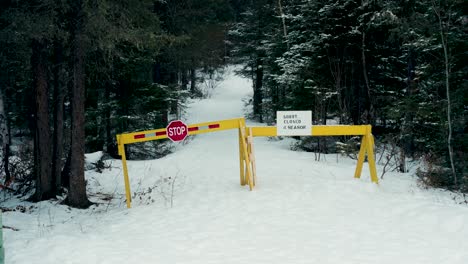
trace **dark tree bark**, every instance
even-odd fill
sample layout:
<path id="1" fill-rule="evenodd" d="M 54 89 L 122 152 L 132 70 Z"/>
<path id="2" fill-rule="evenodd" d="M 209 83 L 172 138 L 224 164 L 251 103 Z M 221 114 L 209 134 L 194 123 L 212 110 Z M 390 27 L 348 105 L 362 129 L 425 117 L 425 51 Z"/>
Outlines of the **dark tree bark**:
<path id="1" fill-rule="evenodd" d="M 11 178 L 9 167 L 9 154 L 10 154 L 9 150 L 10 138 L 7 114 L 5 110 L 5 106 L 6 102 L 4 94 L 2 90 L 0 90 L 0 139 L 2 159 L 0 167 L 4 168 L 5 176 L 5 183 L 6 185 L 10 182 Z"/>
<path id="2" fill-rule="evenodd" d="M 366 45 L 365 44 L 365 40 L 366 36 L 364 31 L 362 35 L 361 58 L 362 56 L 362 70 L 365 83 L 367 97 L 366 98 L 367 102 L 366 107 L 366 116 L 367 122 L 365 123 L 375 125 L 375 120 L 373 112 L 374 112 L 373 99 L 371 95 L 371 91 L 370 84 L 367 72 L 365 49 Z"/>
<path id="3" fill-rule="evenodd" d="M 193 96 L 194 95 L 197 93 L 196 86 L 196 70 L 193 68 L 191 68 L 190 71 L 190 82 L 191 80 L 190 91 Z"/>
<path id="4" fill-rule="evenodd" d="M 262 92 L 263 80 L 263 68 L 262 61 L 259 57 L 256 62 L 255 79 L 254 87 L 253 102 L 253 113 L 256 118 L 258 118 L 259 122 L 263 122 L 262 107 L 263 96 Z"/>
<path id="5" fill-rule="evenodd" d="M 53 180 L 51 168 L 52 154 L 51 148 L 52 144 L 49 120 L 49 89 L 47 81 L 47 74 L 45 49 L 45 45 L 43 41 L 33 40 L 32 45 L 32 53 L 31 62 L 33 73 L 33 77 L 35 92 L 35 120 L 34 153 L 35 159 L 34 166 L 36 177 L 36 191 L 33 199 L 39 201 L 49 199 L 55 195 L 53 185 Z"/>
<path id="6" fill-rule="evenodd" d="M 119 80 L 118 83 L 118 88 L 119 106 L 118 110 L 119 112 L 119 116 L 123 117 L 128 116 L 129 112 L 128 99 L 130 97 L 131 93 L 130 88 L 131 90 L 130 84 L 128 80 Z M 129 126 L 129 120 L 126 118 L 120 118 L 120 119 L 119 123 L 120 131 L 127 131 L 127 130 Z"/>
<path id="7" fill-rule="evenodd" d="M 106 104 L 104 111 L 105 119 L 105 142 L 106 152 L 112 156 L 117 156 L 117 150 L 113 141 L 111 123 L 111 108 L 109 104 Z M 112 83 L 108 81 L 105 86 L 104 97 L 108 100 L 109 100 Z"/>
<path id="8" fill-rule="evenodd" d="M 164 85 L 168 85 L 169 84 L 169 80 L 167 77 L 167 71 L 163 69 L 163 64 L 159 61 L 158 61 L 154 64 L 153 69 L 153 82 L 156 83 Z M 166 108 L 162 108 L 161 113 L 161 122 L 163 126 L 167 126 L 168 124 L 168 109 Z M 194 86 L 194 82 L 192 79 L 192 86 Z M 192 88 L 191 91 L 192 93 Z"/>
<path id="9" fill-rule="evenodd" d="M 66 159 L 61 175 L 61 182 L 63 187 L 69 189 L 70 185 L 70 175 L 71 157 L 71 149 L 69 149 L 68 152 Z"/>
<path id="10" fill-rule="evenodd" d="M 87 197 L 86 190 L 86 184 L 84 174 L 85 135 L 85 63 L 84 23 L 83 0 L 71 0 L 72 12 L 74 19 L 72 34 L 73 41 L 72 42 L 73 74 L 73 83 L 71 95 L 71 118 L 72 116 L 71 141 L 70 168 L 70 185 L 68 195 L 68 204 L 73 207 L 81 208 L 85 208 L 89 207 L 90 203 Z"/>
<path id="11" fill-rule="evenodd" d="M 184 68 L 184 69 L 181 70 L 181 76 L 182 90 L 187 90 L 188 80 L 188 70 Z"/>
<path id="12" fill-rule="evenodd" d="M 280 110 L 279 89 L 280 90 L 279 86 L 277 85 L 275 85 L 272 90 L 272 96 L 273 112 Z"/>
<path id="13" fill-rule="evenodd" d="M 64 138 L 64 112 L 65 86 L 63 72 L 63 61 L 62 46 L 57 39 L 54 42 L 54 67 L 53 71 L 54 79 L 54 121 L 53 144 L 53 161 L 52 168 L 54 185 L 57 192 L 62 188 L 61 174 L 63 163 L 64 146 L 63 142 Z"/>
<path id="14" fill-rule="evenodd" d="M 152 72 L 153 82 L 156 83 L 161 84 L 162 80 L 161 75 L 161 66 L 160 62 L 156 62 L 153 66 Z"/>
<path id="15" fill-rule="evenodd" d="M 170 79 L 169 80 L 169 84 L 172 90 L 175 92 L 174 95 L 171 99 L 170 109 L 170 113 L 176 115 L 176 118 L 179 119 L 179 111 L 178 106 L 179 102 L 178 97 L 177 95 L 180 88 L 180 87 L 178 83 L 178 77 L 177 79 L 178 74 L 178 70 L 173 68 L 169 75 Z"/>
<path id="16" fill-rule="evenodd" d="M 402 143 L 403 150 L 407 156 L 412 156 L 414 153 L 414 140 L 413 136 L 412 125 L 414 117 L 414 112 L 406 110 L 404 115 L 403 124 L 401 125 Z M 407 85 L 406 90 L 406 94 L 407 98 L 411 98 L 414 94 L 417 86 L 414 82 L 416 65 L 416 61 L 414 52 L 412 52 L 412 49 L 409 49 L 408 54 L 407 77 L 406 83 Z M 404 172 L 404 168 L 403 170 L 401 165 L 400 167 L 401 172 Z M 408 109 L 412 106 L 408 106 L 407 105 Z"/>

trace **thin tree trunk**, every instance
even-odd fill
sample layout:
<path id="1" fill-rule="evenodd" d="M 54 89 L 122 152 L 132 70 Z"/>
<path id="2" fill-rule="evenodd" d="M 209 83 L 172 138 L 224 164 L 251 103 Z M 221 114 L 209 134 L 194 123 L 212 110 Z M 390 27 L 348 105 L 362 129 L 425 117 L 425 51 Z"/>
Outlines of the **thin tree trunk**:
<path id="1" fill-rule="evenodd" d="M 105 135 L 106 139 L 105 140 L 106 152 L 112 156 L 117 155 L 113 142 L 111 127 L 111 108 L 109 103 L 108 101 L 105 105 L 104 113 L 105 115 Z M 111 83 L 110 81 L 106 83 L 105 88 L 104 95 L 105 99 L 103 100 L 110 100 L 110 95 Z"/>
<path id="2" fill-rule="evenodd" d="M 448 48 L 448 32 L 445 32 L 441 16 L 440 11 L 437 11 L 435 7 L 435 3 L 433 3 L 433 8 L 438 18 L 439 23 L 440 35 L 443 49 L 444 53 L 445 75 L 445 79 L 447 102 L 447 111 L 448 131 L 448 135 L 447 142 L 450 161 L 452 173 L 454 178 L 454 184 L 456 188 L 458 185 L 458 181 L 454 164 L 453 152 L 452 141 L 452 133 L 451 110 L 450 87 L 450 70 Z M 450 12 L 447 12 L 449 15 L 448 21 L 450 21 Z M 448 24 L 446 30 L 449 31 L 449 26 Z"/>
<path id="3" fill-rule="evenodd" d="M 182 90 L 187 90 L 188 80 L 188 70 L 184 68 L 181 71 L 181 76 Z"/>
<path id="4" fill-rule="evenodd" d="M 7 115 L 5 109 L 5 105 L 6 103 L 4 94 L 2 90 L 0 90 L 0 139 L 2 159 L 2 163 L 0 167 L 3 167 L 5 174 L 5 184 L 8 184 L 10 182 L 11 178 L 9 167 L 9 146 L 10 138 L 8 124 L 8 120 Z"/>
<path id="5" fill-rule="evenodd" d="M 73 207 L 82 208 L 87 208 L 90 204 L 86 192 L 86 184 L 84 174 L 85 135 L 85 64 L 84 60 L 85 54 L 84 32 L 84 23 L 83 0 L 73 0 L 71 4 L 75 20 L 73 32 L 72 52 L 73 62 L 73 85 L 71 95 L 72 124 L 71 133 L 71 141 L 70 186 L 68 194 L 68 204 Z"/>
<path id="6" fill-rule="evenodd" d="M 179 93 L 180 87 L 178 81 L 178 70 L 176 69 L 170 73 L 169 87 L 173 86 L 172 87 L 172 89 L 171 89 L 174 93 L 171 99 L 170 110 L 171 114 L 176 116 L 176 119 L 179 119 L 178 113 L 179 109 L 178 110 L 179 98 Z"/>
<path id="7" fill-rule="evenodd" d="M 35 94 L 35 112 L 36 116 L 35 129 L 35 152 L 34 150 L 35 158 L 36 188 L 36 192 L 34 196 L 34 200 L 39 201 L 48 199 L 53 197 L 55 193 L 53 191 L 53 180 L 51 168 L 52 154 L 51 148 L 52 144 L 49 120 L 49 89 L 47 81 L 47 70 L 45 64 L 45 53 L 44 55 L 45 45 L 42 41 L 37 40 L 33 40 L 32 45 L 32 54 L 31 63 L 33 71 Z"/>
<path id="8" fill-rule="evenodd" d="M 63 167 L 62 173 L 61 176 L 62 176 L 61 181 L 63 187 L 69 189 L 70 185 L 70 175 L 71 157 L 71 149 L 69 149 L 68 152 L 65 163 Z"/>
<path id="9" fill-rule="evenodd" d="M 413 127 L 412 125 L 414 117 L 414 111 L 405 111 L 405 113 L 401 129 L 401 141 L 400 143 L 402 147 L 400 162 L 400 172 L 405 172 L 405 156 L 414 156 L 414 145 Z M 408 51 L 408 60 L 407 79 L 406 84 L 407 82 L 406 94 L 407 98 L 411 98 L 414 95 L 416 86 L 414 84 L 415 72 L 414 74 L 416 60 L 415 62 L 414 53 L 411 48 Z M 412 105 L 408 105 L 407 108 L 410 109 Z"/>
<path id="10" fill-rule="evenodd" d="M 195 68 L 191 68 L 190 71 L 190 79 L 191 83 L 190 87 L 190 91 L 192 95 L 195 95 L 197 91 L 196 90 L 196 72 Z"/>
<path id="11" fill-rule="evenodd" d="M 338 104 L 340 112 L 340 122 L 341 124 L 345 123 L 345 117 L 349 114 L 347 113 L 348 107 L 347 109 L 345 101 L 347 97 L 347 95 L 342 93 L 346 92 L 345 89 L 342 89 L 342 75 L 341 66 L 340 62 L 334 62 L 332 57 L 328 56 L 329 66 L 330 72 L 333 78 L 334 82 L 335 92 L 336 90 L 337 96 Z"/>
<path id="12" fill-rule="evenodd" d="M 275 85 L 272 90 L 272 95 L 273 111 L 275 112 L 279 110 L 280 109 L 279 106 L 280 106 L 279 101 L 279 89 L 278 85 Z"/>
<path id="13" fill-rule="evenodd" d="M 363 32 L 362 35 L 362 54 L 363 74 L 365 82 L 366 88 L 368 105 L 367 106 L 367 116 L 366 116 L 368 124 L 374 124 L 373 116 L 372 111 L 373 113 L 373 106 L 370 87 L 369 82 L 367 71 L 366 63 L 365 48 L 365 32 Z"/>
<path id="14" fill-rule="evenodd" d="M 288 50 L 289 48 L 289 43 L 287 37 L 287 30 L 285 20 L 285 16 L 283 12 L 281 1 L 282 0 L 278 0 L 278 6 L 280 15 L 282 20 L 283 30 L 284 38 L 286 42 L 287 46 Z"/>
<path id="15" fill-rule="evenodd" d="M 53 164 L 52 168 L 53 174 L 53 178 L 55 186 L 56 191 L 60 190 L 62 186 L 61 178 L 61 174 L 63 163 L 62 159 L 63 159 L 64 146 L 63 142 L 64 138 L 64 115 L 65 85 L 63 79 L 63 68 L 62 47 L 57 39 L 54 43 L 54 57 L 55 62 L 54 73 L 54 113 L 53 154 Z"/>
<path id="16" fill-rule="evenodd" d="M 263 122 L 262 113 L 262 105 L 263 97 L 262 93 L 263 81 L 263 69 L 262 60 L 258 57 L 256 62 L 255 81 L 254 87 L 253 104 L 253 110 L 254 116 L 258 118 L 259 122 Z"/>

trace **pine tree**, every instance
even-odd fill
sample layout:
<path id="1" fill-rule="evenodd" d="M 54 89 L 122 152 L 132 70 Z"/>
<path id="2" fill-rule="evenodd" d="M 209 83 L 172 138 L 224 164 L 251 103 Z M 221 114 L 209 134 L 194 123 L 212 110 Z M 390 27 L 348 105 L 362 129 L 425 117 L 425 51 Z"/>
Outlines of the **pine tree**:
<path id="1" fill-rule="evenodd" d="M 466 164 L 458 161 L 466 159 L 466 137 L 461 136 L 466 130 L 465 114 L 466 82 L 461 76 L 466 75 L 466 53 L 466 21 L 461 1 L 357 1 L 351 0 L 329 1 L 314 1 L 299 0 L 278 2 L 278 19 L 263 19 L 268 24 L 259 36 L 251 33 L 258 22 L 252 11 L 244 13 L 243 19 L 232 31 L 240 40 L 237 54 L 241 61 L 252 62 L 260 46 L 263 53 L 264 90 L 263 99 L 270 118 L 274 117 L 274 111 L 281 109 L 313 109 L 315 123 L 325 123 L 328 116 L 339 117 L 341 123 L 363 124 L 368 123 L 376 126 L 376 133 L 394 134 L 400 147 L 400 171 L 406 171 L 404 160 L 408 157 L 424 154 L 435 164 L 452 173 L 428 172 L 422 178 L 425 183 L 453 188 L 462 177 L 466 189 Z M 274 10 L 270 2 L 270 8 L 264 8 L 264 15 Z M 440 109 L 450 109 L 450 113 Z M 454 143 L 452 149 L 448 141 Z M 430 177 L 432 182 L 425 180 Z"/>
<path id="2" fill-rule="evenodd" d="M 252 78 L 253 82 L 253 112 L 254 118 L 262 122 L 265 114 L 263 109 L 265 93 L 265 89 L 264 85 L 268 64 L 267 60 L 272 59 L 267 56 L 268 45 L 269 46 L 268 40 L 272 37 L 272 33 L 276 31 L 275 22 L 279 21 L 276 9 L 277 5 L 271 1 L 253 1 L 241 15 L 238 22 L 230 32 L 230 36 L 235 44 L 235 47 L 232 52 L 239 62 L 242 62 L 245 66 L 241 73 L 245 76 Z"/>

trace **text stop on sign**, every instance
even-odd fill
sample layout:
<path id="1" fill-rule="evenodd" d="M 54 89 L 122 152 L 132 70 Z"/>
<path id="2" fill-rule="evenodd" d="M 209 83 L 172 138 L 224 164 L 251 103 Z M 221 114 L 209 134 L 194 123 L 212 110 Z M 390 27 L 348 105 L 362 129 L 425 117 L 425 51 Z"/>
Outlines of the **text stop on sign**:
<path id="1" fill-rule="evenodd" d="M 186 132 L 186 128 L 184 127 L 173 127 L 168 129 L 169 133 L 168 133 L 171 137 L 175 136 L 179 136 L 184 134 Z"/>
<path id="2" fill-rule="evenodd" d="M 188 133 L 188 129 L 186 124 L 179 120 L 175 120 L 175 121 L 170 122 L 168 126 L 166 127 L 166 131 L 168 138 L 175 142 L 182 141 L 187 137 Z"/>

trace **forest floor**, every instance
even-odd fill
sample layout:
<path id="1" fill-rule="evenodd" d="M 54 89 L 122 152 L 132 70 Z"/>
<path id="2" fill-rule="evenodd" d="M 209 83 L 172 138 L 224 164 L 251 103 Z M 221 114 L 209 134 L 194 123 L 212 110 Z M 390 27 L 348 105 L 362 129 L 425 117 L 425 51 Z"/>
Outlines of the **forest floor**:
<path id="1" fill-rule="evenodd" d="M 253 192 L 239 185 L 238 143 L 237 131 L 233 130 L 189 137 L 185 143 L 175 144 L 175 152 L 157 160 L 129 162 L 131 186 L 134 193 L 132 208 L 126 209 L 121 162 L 117 160 L 105 161 L 110 166 L 101 173 L 90 170 L 86 172 L 89 197 L 97 204 L 86 210 L 73 209 L 60 204 L 60 200 L 32 204 L 0 193 L 1 207 L 11 209 L 3 213 L 5 255 L 7 264 L 100 263 L 189 263 L 193 264 L 226 263 L 284 263 L 405 263 L 468 264 L 468 205 L 458 202 L 450 192 L 422 189 L 413 175 L 388 172 L 378 185 L 371 183 L 366 162 L 361 180 L 353 178 L 356 161 L 336 154 L 322 155 L 320 162 L 315 160 L 314 153 L 291 151 L 292 139 L 255 138 L 257 169 L 257 185 Z M 235 75 L 230 67 L 224 79 L 214 91 L 209 99 L 191 101 L 184 120 L 188 123 L 243 117 L 246 110 L 244 102 L 251 94 L 251 82 Z M 98 154 L 89 154 L 89 161 Z"/>

